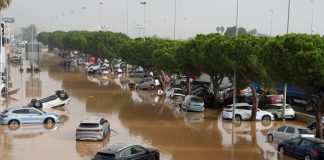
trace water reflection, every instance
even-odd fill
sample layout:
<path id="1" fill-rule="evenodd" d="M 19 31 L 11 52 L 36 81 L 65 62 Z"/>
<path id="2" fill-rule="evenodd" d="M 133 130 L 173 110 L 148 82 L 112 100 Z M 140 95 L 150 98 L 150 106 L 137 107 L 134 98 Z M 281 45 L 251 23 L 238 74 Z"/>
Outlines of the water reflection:
<path id="1" fill-rule="evenodd" d="M 16 126 L 4 125 L 4 126 L 0 128 L 1 132 L 0 130 L 0 133 L 6 134 L 4 135 L 15 138 L 33 138 L 48 132 L 50 132 L 58 130 L 60 126 L 60 124 L 40 124 L 36 125 L 35 124 L 31 125 L 20 125 Z"/>
<path id="2" fill-rule="evenodd" d="M 76 141 L 75 146 L 75 148 L 77 152 L 82 159 L 91 159 L 96 153 L 104 148 L 108 145 L 109 140 L 109 136 L 107 136 L 101 141 Z"/>
<path id="3" fill-rule="evenodd" d="M 26 93 L 26 97 L 28 98 L 41 97 L 42 95 L 42 80 L 40 79 L 40 75 L 39 73 L 33 74 L 32 73 L 28 75 L 30 76 L 28 80 L 26 80 L 25 84 L 26 90 L 25 88 Z"/>

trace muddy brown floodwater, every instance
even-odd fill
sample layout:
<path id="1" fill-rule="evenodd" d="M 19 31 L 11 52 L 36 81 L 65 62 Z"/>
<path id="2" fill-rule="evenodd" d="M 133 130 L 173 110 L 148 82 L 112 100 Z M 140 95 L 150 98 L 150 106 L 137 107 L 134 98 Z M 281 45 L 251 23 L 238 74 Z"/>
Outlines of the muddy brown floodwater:
<path id="1" fill-rule="evenodd" d="M 276 149 L 276 144 L 271 144 L 266 141 L 266 134 L 269 129 L 282 125 L 282 122 L 275 122 L 267 123 L 246 121 L 232 125 L 231 121 L 221 120 L 219 109 L 207 109 L 202 113 L 189 113 L 179 110 L 176 100 L 167 99 L 157 96 L 155 92 L 149 91 L 132 91 L 127 89 L 122 77 L 118 77 L 94 75 L 88 75 L 75 68 L 62 68 L 57 65 L 61 60 L 57 55 L 44 52 L 41 64 L 41 72 L 32 74 L 25 71 L 20 72 L 18 66 L 11 65 L 11 71 L 12 89 L 21 88 L 18 93 L 9 97 L 8 107 L 18 107 L 28 104 L 32 98 L 41 98 L 53 94 L 55 90 L 64 89 L 70 93 L 71 100 L 66 109 L 51 109 L 45 111 L 56 112 L 62 114 L 62 123 L 53 126 L 39 125 L 22 125 L 17 129 L 12 129 L 5 125 L 0 126 L 0 160 L 89 160 L 100 150 L 109 144 L 120 143 L 127 143 L 140 144 L 144 146 L 158 148 L 161 154 L 161 160 L 274 160 L 279 158 Z M 110 122 L 112 130 L 110 136 L 99 142 L 75 142 L 75 130 L 82 117 L 96 115 L 106 117 Z M 1 104 L 1 111 L 8 106 L 3 98 Z M 287 124 L 306 125 L 293 121 L 288 121 Z M 282 159 L 292 159 L 287 156 Z"/>

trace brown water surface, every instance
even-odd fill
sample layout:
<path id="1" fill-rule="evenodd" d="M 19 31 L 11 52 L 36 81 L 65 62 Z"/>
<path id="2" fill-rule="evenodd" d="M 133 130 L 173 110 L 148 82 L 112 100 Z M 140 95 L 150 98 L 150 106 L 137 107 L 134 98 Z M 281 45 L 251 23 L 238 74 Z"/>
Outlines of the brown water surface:
<path id="1" fill-rule="evenodd" d="M 231 121 L 227 121 L 220 119 L 220 109 L 207 109 L 202 113 L 189 113 L 179 110 L 178 101 L 157 96 L 155 91 L 132 91 L 127 89 L 127 85 L 116 76 L 88 75 L 79 71 L 79 69 L 63 68 L 56 65 L 62 60 L 55 55 L 46 53 L 43 58 L 41 65 L 41 72 L 33 74 L 19 71 L 19 67 L 11 65 L 11 79 L 13 83 L 12 89 L 20 88 L 19 92 L 9 98 L 8 107 L 27 105 L 33 97 L 37 99 L 53 94 L 55 90 L 64 89 L 70 93 L 71 100 L 66 109 L 51 109 L 45 111 L 56 112 L 62 114 L 62 123 L 50 126 L 42 125 L 23 125 L 16 129 L 12 129 L 5 125 L 0 126 L 0 160 L 89 160 L 100 150 L 109 144 L 120 143 L 132 143 L 150 147 L 156 147 L 160 150 L 162 160 L 264 160 L 274 160 L 279 158 L 275 146 L 277 145 L 266 142 L 266 134 L 269 129 L 280 126 L 283 122 L 275 122 L 267 123 L 246 121 L 232 125 Z M 103 116 L 109 120 L 113 131 L 110 136 L 99 142 L 75 142 L 75 130 L 82 118 L 91 115 Z M 2 99 L 1 110 L 6 109 L 6 102 Z M 305 125 L 294 121 L 288 121 L 287 124 Z M 292 159 L 287 156 L 282 159 Z"/>

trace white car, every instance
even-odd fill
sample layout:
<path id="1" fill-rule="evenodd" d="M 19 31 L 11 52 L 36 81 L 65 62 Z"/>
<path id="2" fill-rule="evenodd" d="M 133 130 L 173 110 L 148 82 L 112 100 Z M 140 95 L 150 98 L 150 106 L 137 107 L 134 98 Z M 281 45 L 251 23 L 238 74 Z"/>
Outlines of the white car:
<path id="1" fill-rule="evenodd" d="M 275 117 L 275 119 L 281 119 L 282 117 L 282 108 L 283 104 L 268 104 L 270 105 L 266 105 L 263 109 L 264 110 L 272 113 Z M 295 117 L 295 112 L 293 108 L 288 104 L 286 104 L 285 114 L 285 118 L 288 119 L 294 119 Z"/>
<path id="2" fill-rule="evenodd" d="M 105 63 L 101 63 L 103 64 L 95 64 L 88 66 L 87 71 L 89 73 L 93 73 L 98 71 L 102 69 L 103 70 L 107 70 L 109 68 L 109 64 Z"/>
<path id="3" fill-rule="evenodd" d="M 280 141 L 292 138 L 303 137 L 312 137 L 314 138 L 315 136 L 312 131 L 308 128 L 301 127 L 297 126 L 291 126 L 287 125 L 289 126 L 283 126 L 276 129 L 272 130 L 268 132 L 267 137 L 268 142 L 279 141 Z"/>
<path id="4" fill-rule="evenodd" d="M 247 103 L 237 103 L 235 109 L 235 117 L 234 117 L 236 121 L 245 120 L 249 120 L 251 119 L 252 109 L 253 106 Z M 274 120 L 274 115 L 273 115 L 269 112 L 258 109 L 257 108 L 256 120 Z M 222 117 L 225 119 L 232 119 L 233 115 L 233 105 L 229 105 L 225 107 L 224 108 L 222 112 Z"/>
<path id="5" fill-rule="evenodd" d="M 76 140 L 102 140 L 104 139 L 106 135 L 110 133 L 110 126 L 109 121 L 101 117 L 87 117 L 82 120 L 76 130 Z"/>
<path id="6" fill-rule="evenodd" d="M 59 90 L 55 92 L 55 94 L 45 98 L 39 100 L 33 99 L 31 101 L 28 105 L 27 107 L 31 107 L 40 108 L 46 109 L 54 107 L 64 106 L 68 104 L 70 100 L 69 94 L 63 90 Z"/>
<path id="7" fill-rule="evenodd" d="M 180 88 L 171 88 L 165 92 L 166 97 L 174 98 L 179 97 L 185 97 L 184 93 L 183 95 L 183 90 Z"/>

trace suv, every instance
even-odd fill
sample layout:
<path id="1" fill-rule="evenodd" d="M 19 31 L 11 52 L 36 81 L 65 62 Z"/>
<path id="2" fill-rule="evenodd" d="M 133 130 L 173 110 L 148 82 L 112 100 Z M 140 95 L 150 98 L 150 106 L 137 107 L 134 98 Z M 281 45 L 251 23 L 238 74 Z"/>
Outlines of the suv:
<path id="1" fill-rule="evenodd" d="M 160 84 L 159 80 L 152 77 L 148 77 L 143 79 L 135 85 L 135 87 L 137 90 L 140 89 L 154 89 L 159 86 L 160 86 Z"/>
<path id="2" fill-rule="evenodd" d="M 60 122 L 60 115 L 55 113 L 47 113 L 39 110 L 35 108 L 13 108 L 11 109 L 7 109 L 3 111 L 0 115 L 0 124 L 7 124 L 13 127 L 13 126 L 17 126 L 17 128 L 19 124 L 36 123 L 42 123 L 49 124 L 56 123 Z"/>
<path id="3" fill-rule="evenodd" d="M 110 125 L 108 121 L 108 120 L 105 119 L 100 117 L 87 117 L 82 120 L 81 121 L 78 128 L 76 130 L 76 140 L 102 140 L 109 132 L 110 134 Z"/>
<path id="4" fill-rule="evenodd" d="M 236 103 L 235 110 L 235 117 L 234 117 L 236 121 L 247 120 L 251 119 L 252 109 L 252 105 L 246 104 L 248 103 Z M 274 120 L 274 115 L 273 115 L 269 112 L 258 109 L 257 108 L 256 119 L 257 120 L 263 120 L 267 121 Z M 229 105 L 223 108 L 222 115 L 223 119 L 232 119 L 233 115 L 233 104 L 231 105 Z"/>

